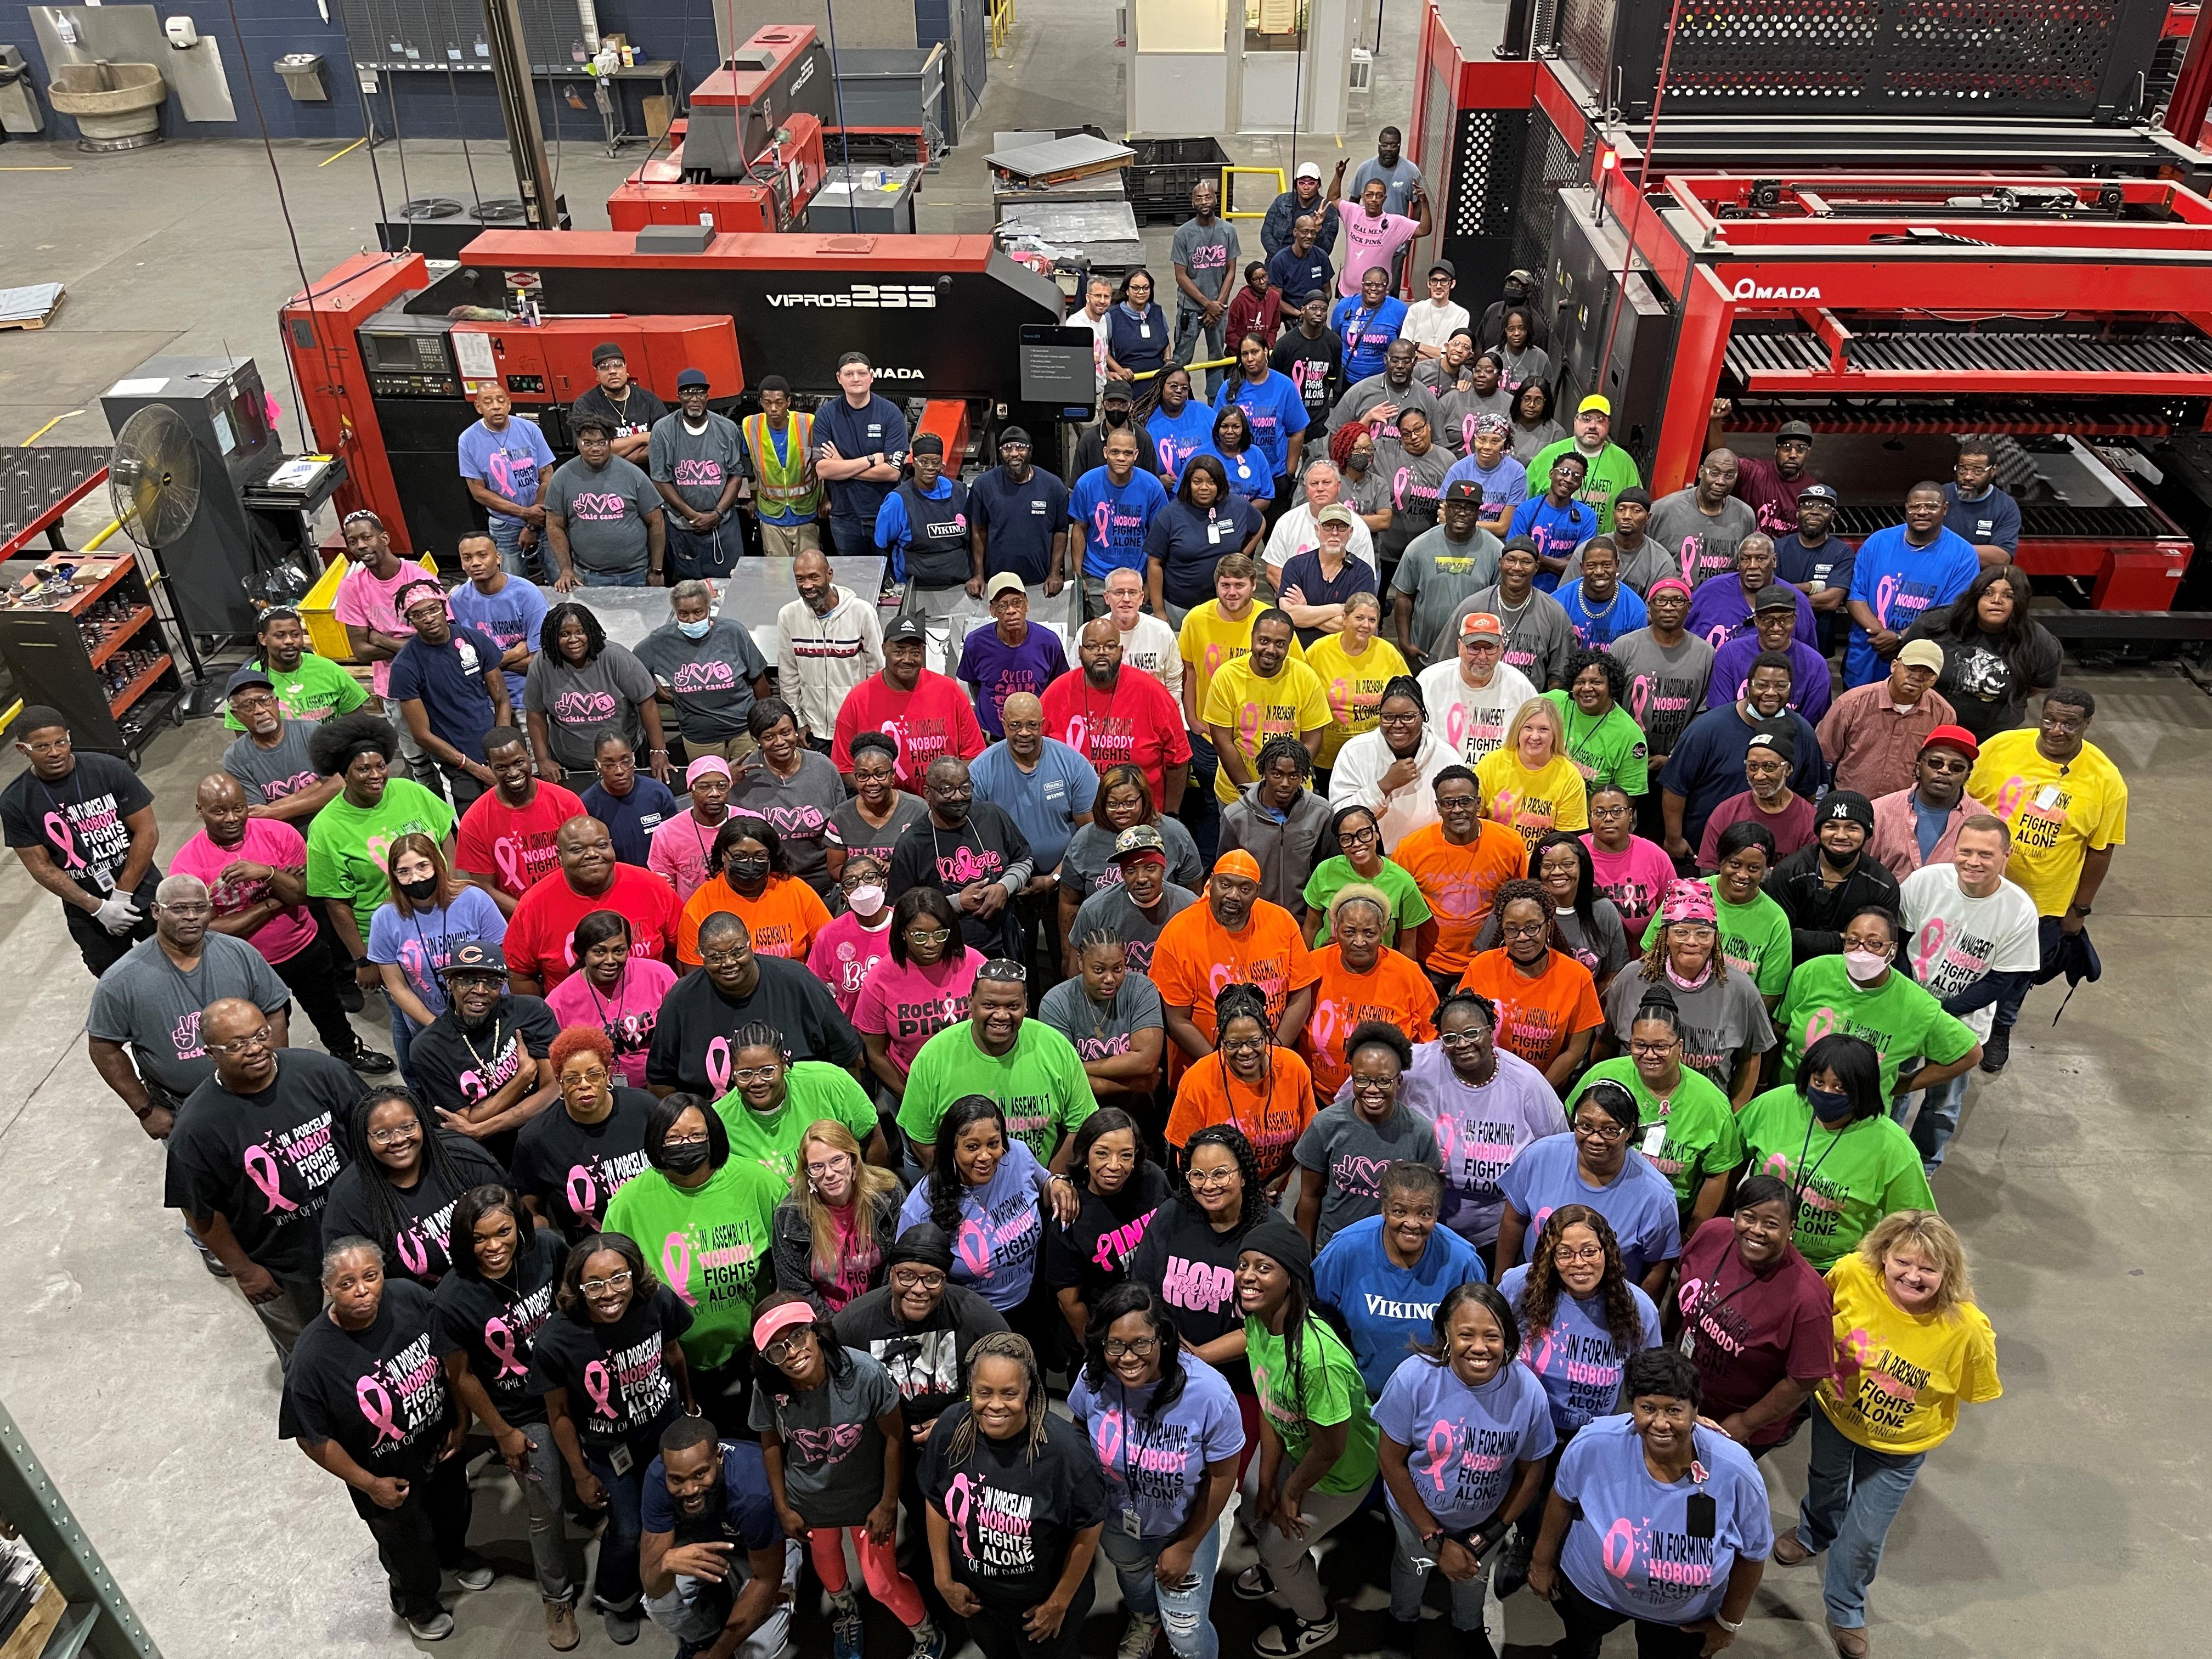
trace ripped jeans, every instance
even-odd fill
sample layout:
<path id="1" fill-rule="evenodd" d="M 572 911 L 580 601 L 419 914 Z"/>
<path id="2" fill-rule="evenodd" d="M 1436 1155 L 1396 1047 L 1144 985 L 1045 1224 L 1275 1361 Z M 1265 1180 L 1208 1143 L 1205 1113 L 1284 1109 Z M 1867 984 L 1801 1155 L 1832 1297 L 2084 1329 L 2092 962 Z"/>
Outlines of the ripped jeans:
<path id="1" fill-rule="evenodd" d="M 1217 1659 L 1219 1638 L 1210 1619 L 1210 1605 L 1220 1553 L 1219 1522 L 1198 1542 L 1193 1556 L 1191 1577 L 1183 1587 L 1171 1589 L 1161 1584 L 1153 1572 L 1156 1561 L 1171 1539 L 1132 1539 L 1121 1528 L 1119 1515 L 1109 1515 L 1100 1539 L 1100 1548 L 1115 1568 L 1125 1606 L 1131 1613 L 1159 1619 L 1176 1659 Z"/>

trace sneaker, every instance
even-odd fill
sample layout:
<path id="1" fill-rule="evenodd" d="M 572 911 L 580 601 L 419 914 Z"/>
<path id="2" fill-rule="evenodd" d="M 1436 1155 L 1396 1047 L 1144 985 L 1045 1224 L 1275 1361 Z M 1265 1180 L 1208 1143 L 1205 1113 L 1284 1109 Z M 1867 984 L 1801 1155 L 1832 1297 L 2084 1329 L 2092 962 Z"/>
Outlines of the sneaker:
<path id="1" fill-rule="evenodd" d="M 1516 1531 L 1514 1541 L 1500 1554 L 1492 1575 L 1492 1590 L 1501 1601 L 1526 1585 L 1534 1542 Z"/>
<path id="2" fill-rule="evenodd" d="M 1996 1075 L 2004 1070 L 2008 1060 L 2009 1042 L 2012 1030 L 2010 1026 L 1996 1026 L 1983 1042 L 1983 1053 L 1978 1069 L 1987 1074 Z"/>
<path id="3" fill-rule="evenodd" d="M 405 1621 L 411 1634 L 419 1640 L 433 1642 L 446 1639 L 454 1629 L 454 1621 L 451 1614 L 441 1610 L 429 1619 L 419 1621 L 410 1618 Z"/>
<path id="4" fill-rule="evenodd" d="M 848 1595 L 843 1601 L 832 1599 L 830 1614 L 833 1659 L 860 1659 L 864 1650 L 865 1623 L 857 1597 Z"/>
<path id="5" fill-rule="evenodd" d="M 1255 1564 L 1237 1575 L 1231 1583 L 1232 1591 L 1238 1598 L 1249 1601 L 1261 1601 L 1271 1599 L 1274 1594 L 1274 1587 L 1271 1577 L 1262 1566 Z"/>
<path id="6" fill-rule="evenodd" d="M 948 1645 L 947 1638 L 943 1629 L 931 1622 L 916 1628 L 913 1632 L 915 1643 L 908 1659 L 945 1659 Z"/>
<path id="7" fill-rule="evenodd" d="M 343 1057 L 343 1062 L 358 1073 L 366 1076 L 383 1076 L 392 1074 L 396 1069 L 396 1064 L 391 1057 L 360 1046 L 350 1054 Z"/>
<path id="8" fill-rule="evenodd" d="M 1286 1618 L 1281 1625 L 1270 1626 L 1253 1639 L 1253 1650 L 1268 1659 L 1293 1659 L 1335 1640 L 1339 1633 L 1337 1620 L 1333 1613 L 1321 1622 L 1307 1623 L 1293 1617 Z"/>
<path id="9" fill-rule="evenodd" d="M 1157 1615 L 1150 1616 L 1133 1613 L 1116 1650 L 1116 1659 L 1147 1659 L 1155 1643 L 1161 1627 L 1161 1620 Z"/>
<path id="10" fill-rule="evenodd" d="M 633 1644 L 638 1639 L 641 1626 L 641 1610 L 636 1602 L 625 1608 L 602 1607 L 603 1626 L 608 1638 L 617 1645 L 626 1646 Z"/>
<path id="11" fill-rule="evenodd" d="M 482 1592 L 490 1588 L 496 1576 L 494 1567 L 481 1561 L 474 1561 L 456 1571 L 456 1579 L 462 1589 L 470 1592 Z"/>
<path id="12" fill-rule="evenodd" d="M 1771 1552 L 1771 1558 L 1778 1564 L 1785 1567 L 1796 1567 L 1812 1559 L 1816 1553 L 1804 1545 L 1794 1529 L 1777 1535 Z"/>
<path id="13" fill-rule="evenodd" d="M 567 1601 L 547 1603 L 545 1609 L 545 1629 L 548 1645 L 558 1651 L 566 1652 L 578 1647 L 580 1638 L 574 1605 Z"/>

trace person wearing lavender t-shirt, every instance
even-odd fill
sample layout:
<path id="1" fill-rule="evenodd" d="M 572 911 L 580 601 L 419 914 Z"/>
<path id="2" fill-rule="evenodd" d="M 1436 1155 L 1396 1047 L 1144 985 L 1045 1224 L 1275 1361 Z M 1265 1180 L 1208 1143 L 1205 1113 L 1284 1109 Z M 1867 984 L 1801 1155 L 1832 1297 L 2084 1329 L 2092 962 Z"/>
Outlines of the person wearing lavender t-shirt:
<path id="1" fill-rule="evenodd" d="M 1542 1073 L 1521 1057 L 1495 1047 L 1493 1023 L 1474 996 L 1455 994 L 1442 1002 L 1437 1014 L 1440 1041 L 1416 1046 L 1414 1061 L 1401 1082 L 1401 1103 L 1432 1125 L 1447 1191 L 1441 1224 L 1490 1256 L 1504 1200 L 1499 1182 L 1506 1169 L 1530 1146 L 1546 1137 L 1565 1134 L 1567 1126 L 1560 1102 Z"/>
<path id="2" fill-rule="evenodd" d="M 1045 1197 L 1049 1176 L 1024 1141 L 1009 1139 L 1005 1154 L 983 1185 L 961 1188 L 957 1227 L 953 1235 L 954 1265 L 951 1282 L 977 1292 L 1002 1313 L 1020 1307 L 1027 1298 L 1037 1266 L 1043 1225 L 1040 1200 Z M 900 1212 L 900 1231 L 933 1219 L 933 1192 L 941 1175 L 934 1172 L 910 1191 Z M 943 1178 L 963 1182 L 957 1167 L 940 1172 Z"/>
<path id="3" fill-rule="evenodd" d="M 1671 1182 L 1636 1151 L 1626 1149 L 1620 1171 L 1602 1187 L 1593 1187 L 1579 1168 L 1579 1152 L 1574 1137 L 1551 1137 L 1528 1149 L 1508 1167 L 1498 1182 L 1506 1203 L 1521 1221 L 1521 1261 L 1526 1262 L 1552 1210 L 1568 1203 L 1585 1204 L 1606 1217 L 1616 1233 L 1624 1268 L 1632 1279 L 1642 1282 L 1657 1265 L 1674 1260 L 1680 1249 L 1680 1212 Z M 1607 1115 L 1594 1103 L 1576 1103 L 1583 1115 Z M 1633 1098 L 1613 1085 L 1623 1098 Z"/>
<path id="4" fill-rule="evenodd" d="M 1635 1307 L 1638 1328 L 1634 1349 L 1623 1349 L 1605 1323 L 1606 1305 L 1602 1291 L 1585 1299 L 1574 1297 L 1562 1286 L 1555 1297 L 1550 1325 L 1535 1328 L 1522 1319 L 1520 1359 L 1538 1378 L 1548 1400 L 1553 1427 L 1564 1437 L 1573 1437 L 1589 1423 L 1615 1410 L 1623 1372 L 1632 1352 L 1658 1346 L 1662 1340 L 1656 1306 L 1638 1285 L 1627 1286 Z M 1526 1265 L 1511 1267 L 1498 1281 L 1498 1291 L 1518 1314 L 1529 1269 Z"/>

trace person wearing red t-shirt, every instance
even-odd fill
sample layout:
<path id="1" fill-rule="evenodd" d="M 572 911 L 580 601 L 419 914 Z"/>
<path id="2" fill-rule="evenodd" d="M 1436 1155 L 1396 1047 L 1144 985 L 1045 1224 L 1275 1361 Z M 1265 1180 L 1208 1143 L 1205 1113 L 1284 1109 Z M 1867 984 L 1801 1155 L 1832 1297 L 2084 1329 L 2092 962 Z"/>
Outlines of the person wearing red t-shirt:
<path id="1" fill-rule="evenodd" d="M 899 747 L 894 775 L 900 788 L 919 795 L 930 763 L 946 755 L 973 761 L 987 745 L 971 701 L 952 678 L 924 669 L 927 635 L 917 617 L 899 617 L 884 633 L 884 670 L 854 686 L 837 709 L 831 758 L 839 771 L 849 778 L 853 770 L 851 742 L 862 731 L 880 731 L 892 737 Z"/>
<path id="2" fill-rule="evenodd" d="M 1042 697 L 1046 733 L 1081 752 L 1102 775 L 1113 765 L 1128 763 L 1139 767 L 1162 811 L 1171 817 L 1179 813 L 1192 754 L 1181 710 L 1159 681 L 1148 672 L 1122 672 L 1123 637 L 1113 617 L 1105 617 L 1085 625 L 1079 638 L 1079 668 L 1054 679 Z"/>
<path id="3" fill-rule="evenodd" d="M 479 798 L 461 817 L 457 831 L 456 862 L 462 875 L 490 896 L 504 917 L 512 918 L 520 896 L 559 865 L 554 841 L 562 825 L 584 812 L 579 796 L 559 784 L 536 779 L 526 734 L 514 727 L 497 727 L 485 738 L 486 763 L 494 776 L 495 787 Z"/>
<path id="4" fill-rule="evenodd" d="M 595 910 L 611 909 L 626 917 L 630 923 L 631 956 L 672 962 L 683 912 L 672 887 L 660 876 L 616 860 L 611 832 L 602 822 L 580 815 L 562 826 L 556 837 L 560 871 L 532 886 L 514 908 L 503 946 L 511 986 L 514 994 L 543 997 L 577 969 L 571 938 L 579 921 Z"/>
<path id="5" fill-rule="evenodd" d="M 1754 510 L 1759 531 L 1776 538 L 1795 532 L 1798 527 L 1796 507 L 1801 493 L 1817 481 L 1807 465 L 1814 442 L 1811 426 L 1798 420 L 1784 423 L 1777 434 L 1772 460 L 1739 455 L 1737 477 L 1732 493 Z"/>

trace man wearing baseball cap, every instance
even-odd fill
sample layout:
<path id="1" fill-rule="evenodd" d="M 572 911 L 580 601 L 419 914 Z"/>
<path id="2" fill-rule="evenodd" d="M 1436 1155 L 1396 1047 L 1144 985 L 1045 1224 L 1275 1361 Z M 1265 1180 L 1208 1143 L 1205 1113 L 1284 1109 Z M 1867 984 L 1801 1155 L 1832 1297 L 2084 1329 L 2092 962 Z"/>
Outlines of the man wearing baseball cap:
<path id="1" fill-rule="evenodd" d="M 955 677 L 973 696 L 979 723 L 987 736 L 995 741 L 1006 736 L 1002 714 L 1008 697 L 1024 692 L 1037 696 L 1069 671 L 1059 635 L 1030 622 L 1027 591 L 1019 576 L 1010 573 L 991 577 L 986 586 L 986 602 L 994 625 L 969 632 L 961 647 Z"/>
<path id="2" fill-rule="evenodd" d="M 1727 829 L 1741 821 L 1763 825 L 1774 838 L 1776 859 L 1787 858 L 1814 842 L 1816 826 L 1814 804 L 1790 787 L 1796 756 L 1794 726 L 1778 720 L 1764 723 L 1752 733 L 1744 757 L 1745 790 L 1715 806 L 1698 843 L 1698 862 L 1700 871 L 1713 872 L 1720 866 L 1719 838 Z"/>
<path id="3" fill-rule="evenodd" d="M 1472 611 L 1460 617 L 1452 635 L 1458 648 L 1454 659 L 1436 661 L 1417 677 L 1433 727 L 1469 767 L 1500 746 L 1513 714 L 1538 692 L 1527 676 L 1503 660 L 1504 628 L 1498 616 L 1486 611 Z"/>
<path id="4" fill-rule="evenodd" d="M 1448 477 L 1440 504 L 1438 523 L 1416 536 L 1407 546 L 1390 581 L 1391 631 L 1408 664 L 1419 670 L 1465 599 L 1495 581 L 1500 542 L 1481 520 L 1486 507 L 1485 488 L 1477 478 Z M 1457 473 L 1468 464 L 1463 460 L 1452 470 Z M 1507 456 L 1502 465 L 1518 468 Z"/>
<path id="5" fill-rule="evenodd" d="M 647 473 L 668 509 L 666 560 L 673 580 L 726 575 L 744 550 L 734 508 L 746 473 L 742 440 L 737 423 L 708 408 L 711 387 L 707 374 L 697 368 L 685 368 L 678 376 L 678 410 L 653 422 L 649 439 Z"/>
<path id="6" fill-rule="evenodd" d="M 1988 813 L 1990 809 L 1967 792 L 1967 782 L 1981 750 L 1975 738 L 1963 726 L 1938 725 L 1921 742 L 1911 786 L 1873 799 L 1874 827 L 1868 854 L 1902 881 L 1924 866 L 1950 861 L 1955 852 L 1960 830 L 1968 820 Z"/>
<path id="7" fill-rule="evenodd" d="M 1444 343 L 1457 331 L 1470 326 L 1467 309 L 1453 301 L 1451 295 L 1456 282 L 1455 268 L 1450 260 L 1440 258 L 1431 261 L 1425 276 L 1425 297 L 1410 304 L 1401 337 L 1414 341 L 1423 359 L 1441 359 Z"/>
<path id="8" fill-rule="evenodd" d="M 1123 941 L 1129 970 L 1149 975 L 1156 944 L 1167 922 L 1197 902 L 1197 895 L 1170 880 L 1165 839 L 1158 827 L 1141 823 L 1120 832 L 1112 844 L 1111 861 L 1121 872 L 1121 880 L 1102 886 L 1082 900 L 1067 930 L 1067 978 L 1076 977 L 1076 944 L 1102 929 L 1112 931 Z"/>
<path id="9" fill-rule="evenodd" d="M 1317 245 L 1324 254 L 1333 252 L 1339 230 L 1334 217 L 1322 211 L 1322 170 L 1317 163 L 1308 160 L 1297 167 L 1291 189 L 1278 195 L 1266 212 L 1261 231 L 1261 249 L 1270 258 L 1291 242 L 1294 224 L 1300 217 L 1316 218 L 1319 231 Z"/>
<path id="10" fill-rule="evenodd" d="M 1843 929 L 1859 911 L 1874 905 L 1897 913 L 1899 885 L 1889 871 L 1874 860 L 1867 850 L 1874 826 L 1873 806 L 1865 796 L 1850 790 L 1832 790 L 1817 805 L 1815 841 L 1777 864 L 1765 880 L 1765 891 L 1781 906 L 1791 926 L 1793 959 L 1797 964 L 1816 957 L 1838 955 L 1843 951 Z"/>
<path id="11" fill-rule="evenodd" d="M 1797 526 L 1796 505 L 1804 489 L 1816 481 L 1807 467 L 1814 445 L 1814 432 L 1807 422 L 1793 420 L 1784 422 L 1776 434 L 1771 459 L 1740 455 L 1734 494 L 1753 509 L 1759 529 L 1772 538 L 1785 534 Z M 1713 424 L 1717 428 L 1724 418 L 1725 400 L 1721 400 Z M 1717 447 L 1721 436 L 1716 430 L 1712 440 Z"/>
<path id="12" fill-rule="evenodd" d="M 1598 520 L 1596 533 L 1611 533 L 1614 527 L 1613 501 L 1622 490 L 1643 483 L 1637 465 L 1626 450 L 1610 441 L 1612 408 L 1609 399 L 1597 393 L 1583 398 L 1574 417 L 1571 435 L 1546 447 L 1528 464 L 1528 477 L 1540 482 L 1550 479 L 1553 462 L 1569 452 L 1580 454 L 1587 468 L 1577 497 L 1596 511 Z"/>
<path id="13" fill-rule="evenodd" d="M 502 1162 L 511 1150 L 512 1132 L 559 1097 L 548 1053 L 561 1027 L 540 996 L 513 994 L 501 945 L 471 940 L 456 945 L 436 970 L 449 1005 L 431 1024 L 413 1034 L 404 1054 L 425 1102 L 441 1111 L 461 1116 L 483 1136 L 500 1136 L 492 1143 Z"/>
<path id="14" fill-rule="evenodd" d="M 849 781 L 853 772 L 852 742 L 860 732 L 882 732 L 892 738 L 899 748 L 895 774 L 899 787 L 919 797 L 929 763 L 949 754 L 968 761 L 981 754 L 987 744 L 970 702 L 954 680 L 925 667 L 928 636 L 920 617 L 902 614 L 884 631 L 883 670 L 852 688 L 837 707 L 831 758 Z"/>
<path id="15" fill-rule="evenodd" d="M 1917 640 L 1904 645 L 1889 664 L 1887 678 L 1847 690 L 1838 697 L 1818 726 L 1822 750 L 1832 768 L 1834 787 L 1854 790 L 1874 798 L 1910 787 L 1914 782 L 1916 761 L 1924 740 L 1936 727 L 1957 723 L 1952 704 L 1932 689 L 1944 661 L 1941 648 L 1933 641 Z"/>
<path id="16" fill-rule="evenodd" d="M 1721 708 L 1740 696 L 1752 662 L 1764 653 L 1784 656 L 1792 664 L 1792 684 L 1787 704 L 1816 725 L 1830 708 L 1832 697 L 1832 677 L 1826 659 L 1796 635 L 1802 596 L 1785 583 L 1775 582 L 1760 590 L 1753 604 L 1750 632 L 1728 641 L 1714 656 L 1705 707 Z"/>
<path id="17" fill-rule="evenodd" d="M 1816 617 L 1816 647 L 1824 656 L 1833 654 L 1838 622 L 1843 617 L 1854 570 L 1856 550 L 1851 544 L 1830 533 L 1839 507 L 1839 495 L 1832 485 L 1811 482 L 1798 493 L 1795 529 L 1776 538 L 1777 577 L 1805 592 Z"/>
<path id="18" fill-rule="evenodd" d="M 589 415 L 608 422 L 614 455 L 643 468 L 649 457 L 651 428 L 669 413 L 668 407 L 649 389 L 632 380 L 623 347 L 611 341 L 596 345 L 592 353 L 592 364 L 599 383 L 578 397 L 569 409 L 571 421 Z"/>

